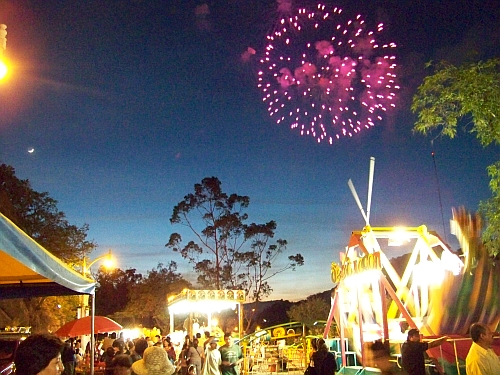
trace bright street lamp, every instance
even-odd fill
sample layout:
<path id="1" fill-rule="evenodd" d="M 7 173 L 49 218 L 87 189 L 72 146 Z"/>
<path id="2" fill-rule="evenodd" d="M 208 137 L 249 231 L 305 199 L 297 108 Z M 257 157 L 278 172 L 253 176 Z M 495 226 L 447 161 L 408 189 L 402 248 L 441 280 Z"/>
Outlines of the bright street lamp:
<path id="1" fill-rule="evenodd" d="M 0 80 L 1 80 L 6 76 L 8 72 L 8 68 L 2 57 L 6 47 L 7 38 L 6 37 L 7 33 L 6 28 L 8 27 L 4 24 L 0 24 Z"/>
<path id="2" fill-rule="evenodd" d="M 92 265 L 93 265 L 98 261 L 105 259 L 105 263 L 104 265 L 108 268 L 112 267 L 113 262 L 112 253 L 111 255 L 111 250 L 109 250 L 108 253 L 96 258 L 89 263 L 87 265 L 87 257 L 84 257 L 83 259 L 82 272 L 85 277 L 86 275 L 90 273 L 90 269 Z"/>
<path id="3" fill-rule="evenodd" d="M 8 72 L 8 68 L 4 61 L 0 60 L 0 80 L 2 80 L 6 76 Z"/>

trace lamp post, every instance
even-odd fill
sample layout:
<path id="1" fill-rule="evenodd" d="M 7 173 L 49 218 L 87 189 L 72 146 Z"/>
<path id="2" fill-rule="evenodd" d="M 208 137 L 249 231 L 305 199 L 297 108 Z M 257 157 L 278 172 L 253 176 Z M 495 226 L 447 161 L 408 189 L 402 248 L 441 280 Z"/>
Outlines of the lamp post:
<path id="1" fill-rule="evenodd" d="M 90 351 L 91 353 L 90 362 L 90 375 L 94 375 L 95 353 L 95 340 L 94 336 L 95 330 L 95 324 L 94 320 L 95 314 L 95 300 L 94 295 L 83 295 L 83 299 L 81 305 L 81 313 L 82 317 L 86 316 L 87 312 L 88 300 L 90 297 L 91 317 Z M 90 267 L 100 260 L 107 259 L 108 265 L 112 260 L 111 250 L 109 250 L 107 254 L 101 256 L 88 263 L 86 257 L 83 258 L 82 272 L 84 277 L 87 277 L 88 273 L 93 280 L 92 274 L 91 276 L 90 272 Z"/>
<path id="2" fill-rule="evenodd" d="M 90 273 L 90 269 L 97 261 L 105 260 L 106 265 L 109 265 L 112 261 L 112 254 L 110 249 L 108 253 L 98 257 L 92 261 L 88 262 L 87 257 L 83 257 L 82 273 L 85 278 L 88 275 L 93 279 L 92 275 Z M 80 301 L 80 307 L 77 318 L 81 318 L 87 316 L 88 316 L 88 309 L 89 305 L 88 302 L 89 295 L 82 295 L 82 299 Z"/>

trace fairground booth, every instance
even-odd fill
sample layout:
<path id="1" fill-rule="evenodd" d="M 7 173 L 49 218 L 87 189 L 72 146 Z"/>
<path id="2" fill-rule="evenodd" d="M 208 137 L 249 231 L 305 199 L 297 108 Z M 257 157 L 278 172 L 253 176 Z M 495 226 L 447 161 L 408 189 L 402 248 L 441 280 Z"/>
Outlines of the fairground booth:
<path id="1" fill-rule="evenodd" d="M 213 314 L 230 309 L 235 310 L 238 316 L 237 320 L 238 336 L 243 332 L 243 311 L 242 306 L 246 298 L 244 290 L 200 290 L 184 289 L 182 292 L 168 299 L 168 307 L 170 318 L 170 325 L 171 335 L 174 331 L 175 323 L 175 316 L 187 316 L 184 327 L 188 334 L 192 336 L 201 331 L 208 331 L 213 334 L 219 329 L 216 321 L 213 317 Z M 205 316 L 207 323 L 206 327 L 200 326 L 198 316 Z"/>

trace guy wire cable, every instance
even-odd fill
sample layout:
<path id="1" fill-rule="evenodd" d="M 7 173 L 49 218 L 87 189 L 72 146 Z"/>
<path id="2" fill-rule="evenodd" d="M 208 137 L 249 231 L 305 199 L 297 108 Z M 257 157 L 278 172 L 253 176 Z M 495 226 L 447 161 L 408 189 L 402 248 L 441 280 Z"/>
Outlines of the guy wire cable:
<path id="1" fill-rule="evenodd" d="M 432 151 L 431 153 L 433 161 L 435 176 L 436 181 L 437 185 L 438 196 L 439 202 L 442 221 L 444 238 L 446 245 L 448 245 L 447 237 L 444 218 L 442 200 L 441 196 L 440 185 L 438 177 L 437 167 L 436 163 L 435 154 L 433 146 L 433 140 L 431 140 Z"/>

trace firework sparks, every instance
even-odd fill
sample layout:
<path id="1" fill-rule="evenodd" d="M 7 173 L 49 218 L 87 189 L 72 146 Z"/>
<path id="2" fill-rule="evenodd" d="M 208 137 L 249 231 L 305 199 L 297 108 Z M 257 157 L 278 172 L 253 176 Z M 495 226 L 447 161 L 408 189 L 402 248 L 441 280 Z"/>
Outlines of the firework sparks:
<path id="1" fill-rule="evenodd" d="M 280 20 L 279 27 L 267 36 L 268 42 L 260 62 L 262 67 L 258 74 L 258 85 L 263 94 L 263 101 L 267 103 L 270 116 L 279 124 L 286 123 L 293 129 L 298 129 L 301 135 L 313 136 L 318 142 L 327 141 L 331 144 L 334 140 L 344 136 L 352 136 L 382 120 L 388 111 L 395 106 L 395 97 L 397 89 L 395 69 L 394 43 L 381 43 L 376 39 L 383 31 L 383 24 L 378 24 L 374 31 L 370 31 L 360 15 L 350 19 L 345 17 L 340 8 L 329 9 L 324 4 L 311 11 L 304 8 Z"/>

